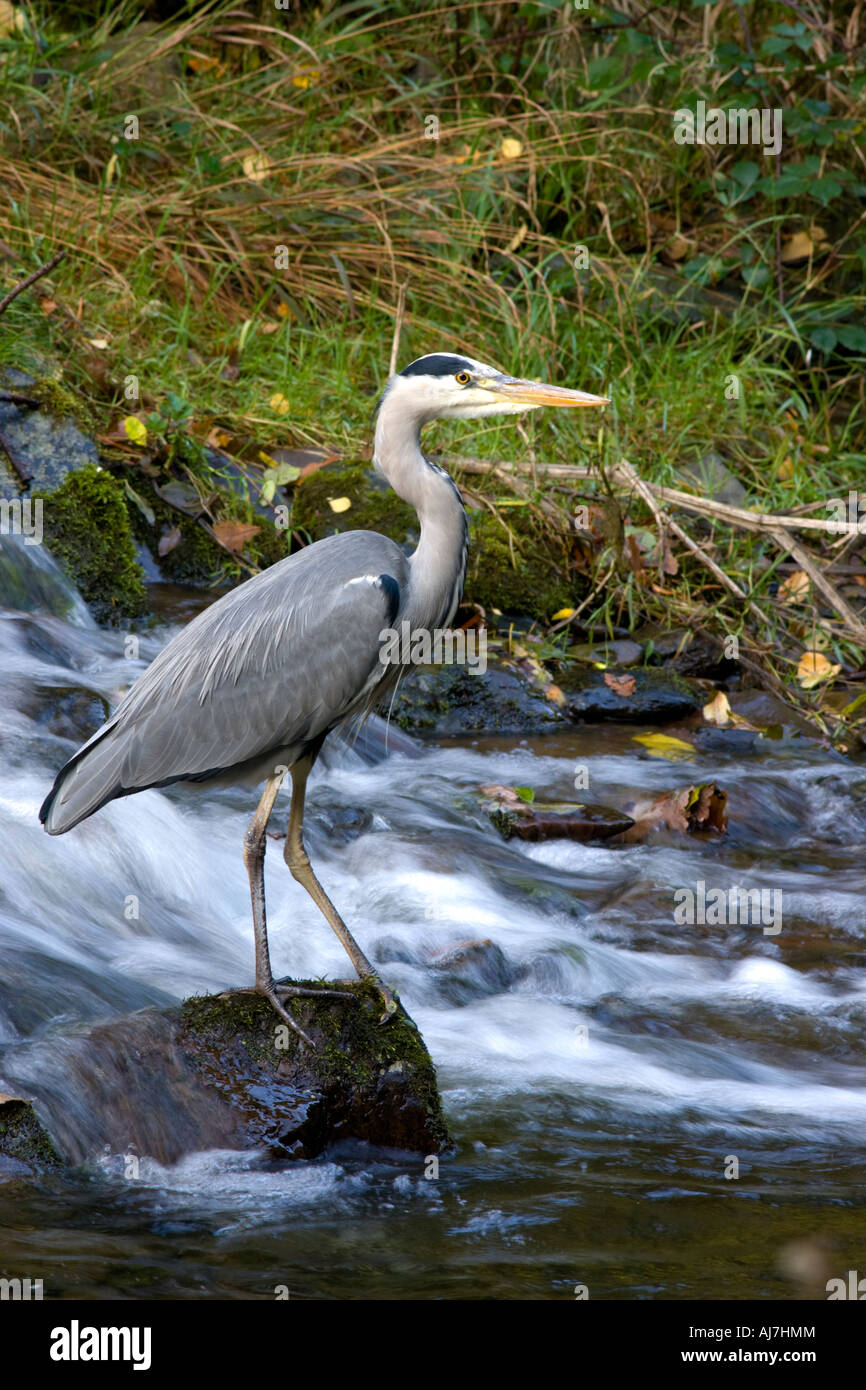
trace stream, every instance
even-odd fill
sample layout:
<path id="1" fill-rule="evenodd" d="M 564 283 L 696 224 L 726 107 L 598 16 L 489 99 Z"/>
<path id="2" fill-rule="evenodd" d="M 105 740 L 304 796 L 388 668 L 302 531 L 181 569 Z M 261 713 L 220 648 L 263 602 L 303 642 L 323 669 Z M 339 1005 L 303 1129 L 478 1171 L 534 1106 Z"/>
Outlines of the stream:
<path id="1" fill-rule="evenodd" d="M 46 1299 L 274 1299 L 276 1290 L 316 1299 L 573 1299 L 580 1284 L 596 1299 L 821 1298 L 825 1280 L 866 1266 L 863 1232 L 866 1143 L 866 769 L 790 732 L 743 752 L 708 744 L 686 765 L 646 756 L 629 726 L 594 725 L 532 738 L 415 743 L 376 724 L 363 742 L 336 744 L 310 780 L 306 842 L 326 889 L 419 1026 L 435 1062 L 455 1150 L 430 1177 L 423 1158 L 348 1146 L 315 1161 L 278 1163 L 259 1153 L 198 1152 L 167 1168 L 143 1154 L 137 1180 L 125 1179 L 122 1156 L 95 1152 L 70 1174 L 39 1177 L 0 1169 L 0 1275 L 43 1278 Z M 177 787 L 117 800 L 66 836 L 47 837 L 36 816 L 56 771 L 203 597 L 155 592 L 162 623 L 141 635 L 138 655 L 124 655 L 125 633 L 99 629 L 43 547 L 0 536 L 0 737 L 0 1081 L 21 1081 L 22 1045 L 98 1020 L 251 981 L 254 946 L 241 840 L 256 800 L 250 790 Z M 637 846 L 502 840 L 478 803 L 481 784 L 531 785 L 542 800 L 587 799 L 620 808 L 635 797 L 713 778 L 728 793 L 728 835 L 691 838 L 663 830 Z M 345 976 L 348 963 L 326 923 L 283 865 L 280 843 L 271 842 L 266 869 L 271 949 L 277 976 Z M 701 884 L 777 891 L 782 910 L 778 931 L 751 924 L 676 923 L 674 893 Z M 491 940 L 453 970 L 441 958 L 459 943 Z M 284 829 L 289 794 L 282 790 L 271 828 Z M 589 770 L 589 791 L 574 792 L 575 766 Z"/>

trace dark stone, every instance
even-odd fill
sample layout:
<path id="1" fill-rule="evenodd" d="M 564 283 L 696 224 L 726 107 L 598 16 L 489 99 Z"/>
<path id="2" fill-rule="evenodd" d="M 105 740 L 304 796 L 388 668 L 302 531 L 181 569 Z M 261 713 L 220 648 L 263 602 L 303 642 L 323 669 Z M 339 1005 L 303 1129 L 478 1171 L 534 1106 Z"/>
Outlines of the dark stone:
<path id="1" fill-rule="evenodd" d="M 47 394 L 56 398 L 36 408 L 0 400 L 0 428 L 29 476 L 31 490 L 40 489 L 52 491 L 61 484 L 70 472 L 85 465 L 99 463 L 96 443 L 87 437 L 73 420 L 63 413 L 59 397 L 60 388 L 55 388 Z M 4 392 L 42 398 L 46 393 L 46 383 L 37 383 L 29 374 L 6 367 L 0 374 L 0 396 Z M 0 451 L 0 495 L 13 499 L 21 494 L 22 482 L 10 467 L 6 454 Z"/>
<path id="2" fill-rule="evenodd" d="M 602 805 L 577 805 L 555 808 L 533 803 L 518 808 L 502 807 L 490 812 L 490 819 L 506 840 L 513 837 L 532 842 L 553 839 L 569 839 L 583 842 L 608 839 L 629 829 L 634 823 L 633 819 L 624 813 Z"/>
<path id="3" fill-rule="evenodd" d="M 516 672 L 490 666 L 485 674 L 473 673 L 462 665 L 416 666 L 403 678 L 393 702 L 391 718 L 393 723 L 415 734 L 429 737 L 530 733 L 561 726 L 565 721 L 562 710 Z"/>
<path id="4" fill-rule="evenodd" d="M 489 939 L 461 941 L 444 949 L 429 959 L 429 966 L 439 977 L 440 994 L 451 1005 L 462 1006 L 478 998 L 503 992 L 510 988 L 516 977 L 516 972 L 501 948 Z"/>
<path id="5" fill-rule="evenodd" d="M 5 1049 L 2 1061 L 4 1074 L 31 1096 L 41 1118 L 40 1133 L 65 1163 L 81 1163 L 103 1152 L 134 1151 L 164 1164 L 178 1161 L 185 1153 L 219 1147 L 241 1150 L 266 1147 L 274 1158 L 311 1159 L 337 1141 L 351 1140 L 427 1154 L 440 1151 L 449 1143 L 432 1062 L 415 1025 L 403 1011 L 381 1025 L 382 1001 L 373 987 L 363 982 L 339 982 L 350 997 L 309 996 L 290 1001 L 289 1011 L 317 1045 L 311 1050 L 279 1019 L 265 999 L 248 992 L 189 999 L 179 1006 L 141 1012 L 95 1027 L 88 1033 Z M 0 1153 L 27 1161 L 27 1117 L 16 1111 L 4 1130 L 0 1111 Z"/>
<path id="6" fill-rule="evenodd" d="M 693 713 L 706 703 L 708 697 L 690 682 L 673 672 L 644 669 L 619 672 L 615 670 L 601 671 L 573 667 L 564 670 L 558 682 L 566 697 L 566 711 L 571 720 L 588 722 L 603 720 L 644 723 L 662 723 L 683 718 Z M 619 694 L 604 678 L 619 676 L 634 682 L 634 692 L 629 695 Z"/>
<path id="7" fill-rule="evenodd" d="M 10 1160 L 0 1171 L 10 1176 L 18 1172 L 44 1171 L 59 1168 L 62 1162 L 47 1131 L 40 1121 L 31 1103 L 27 1100 L 0 1092 L 0 1157 Z"/>
<path id="8" fill-rule="evenodd" d="M 651 640 L 651 648 L 648 660 L 651 665 L 663 665 L 686 677 L 702 678 L 716 682 L 727 680 L 740 672 L 739 662 L 725 656 L 722 645 L 708 638 L 685 629 L 675 629 L 667 632 L 655 634 L 648 638 L 647 646 Z M 637 636 L 643 638 L 642 632 Z"/>

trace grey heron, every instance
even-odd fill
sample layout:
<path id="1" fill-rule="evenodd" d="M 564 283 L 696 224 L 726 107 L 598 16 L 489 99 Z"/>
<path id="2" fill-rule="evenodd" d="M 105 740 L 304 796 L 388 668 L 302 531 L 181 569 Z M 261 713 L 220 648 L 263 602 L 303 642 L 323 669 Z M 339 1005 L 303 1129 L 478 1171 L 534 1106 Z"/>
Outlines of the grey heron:
<path id="1" fill-rule="evenodd" d="M 428 460 L 420 448 L 420 432 L 433 419 L 474 419 L 543 407 L 589 407 L 607 404 L 605 397 L 516 378 L 463 355 L 436 352 L 417 359 L 388 381 L 377 410 L 373 459 L 396 493 L 415 509 L 421 526 L 418 546 L 409 556 L 390 538 L 373 532 L 352 531 L 328 537 L 280 561 L 209 606 L 172 639 L 130 689 L 112 716 L 61 769 L 39 813 L 48 834 L 66 833 L 114 798 L 183 781 L 266 783 L 243 843 L 250 885 L 255 947 L 255 986 L 287 1024 L 309 1042 L 283 1005 L 294 995 L 319 992 L 274 982 L 266 926 L 264 867 L 267 825 L 283 778 L 290 772 L 293 789 L 284 856 L 290 872 L 311 896 L 342 943 L 359 976 L 373 979 L 385 1003 L 384 1021 L 398 1006 L 316 878 L 302 840 L 306 782 L 328 732 L 375 707 L 398 678 L 401 670 L 380 660 L 382 632 L 407 622 L 412 632 L 448 628 L 460 600 L 467 559 L 468 527 L 460 492 L 446 471 Z"/>

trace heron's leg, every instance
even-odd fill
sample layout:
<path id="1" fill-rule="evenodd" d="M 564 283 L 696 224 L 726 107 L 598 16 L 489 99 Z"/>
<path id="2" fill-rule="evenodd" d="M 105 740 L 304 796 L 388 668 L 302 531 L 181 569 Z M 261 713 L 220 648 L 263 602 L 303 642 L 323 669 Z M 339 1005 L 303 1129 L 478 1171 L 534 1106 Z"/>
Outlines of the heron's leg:
<path id="1" fill-rule="evenodd" d="M 303 842 L 303 821 L 307 780 L 315 759 L 307 757 L 300 760 L 292 767 L 292 795 L 290 816 L 284 851 L 284 858 L 294 878 L 304 887 L 325 917 L 342 944 L 360 977 L 374 980 L 386 1006 L 382 1021 L 397 1011 L 398 1003 L 395 996 L 380 980 L 374 967 L 352 935 L 319 882 L 313 870 Z"/>
<path id="2" fill-rule="evenodd" d="M 281 998 L 327 994 L 343 997 L 352 997 L 338 992 L 291 986 L 275 985 L 271 968 L 267 935 L 264 877 L 264 866 L 267 826 L 275 800 L 283 780 L 284 771 L 278 771 L 268 779 L 257 810 L 244 838 L 244 859 L 249 876 L 253 913 L 255 948 L 255 990 L 267 998 L 281 1018 L 310 1046 L 314 1046 L 311 1040 L 290 1016 L 281 1002 Z"/>

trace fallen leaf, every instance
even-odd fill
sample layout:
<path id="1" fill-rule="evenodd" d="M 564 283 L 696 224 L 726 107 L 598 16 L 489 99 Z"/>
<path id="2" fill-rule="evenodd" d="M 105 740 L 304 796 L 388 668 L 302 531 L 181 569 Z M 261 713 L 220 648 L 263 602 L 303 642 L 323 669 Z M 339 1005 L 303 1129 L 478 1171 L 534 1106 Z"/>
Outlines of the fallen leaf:
<path id="1" fill-rule="evenodd" d="M 321 71 L 314 69 L 305 69 L 298 72 L 292 76 L 292 84 L 299 89 L 306 90 L 312 86 L 317 85 L 321 78 Z"/>
<path id="2" fill-rule="evenodd" d="M 807 601 L 810 590 L 810 580 L 806 571 L 796 570 L 779 585 L 778 597 L 782 602 L 792 604 Z"/>
<path id="3" fill-rule="evenodd" d="M 208 434 L 205 442 L 213 448 L 224 449 L 229 445 L 232 436 L 226 431 L 215 426 Z"/>
<path id="4" fill-rule="evenodd" d="M 137 507 L 151 527 L 155 525 L 155 515 L 152 509 L 141 495 L 134 490 L 126 477 L 124 480 L 124 486 L 126 493 Z"/>
<path id="5" fill-rule="evenodd" d="M 281 326 L 279 323 L 272 321 L 264 321 L 259 326 L 259 332 L 265 335 L 270 335 L 278 331 Z"/>
<path id="6" fill-rule="evenodd" d="M 544 694 L 547 699 L 561 707 L 564 707 L 566 703 L 566 697 L 563 691 L 554 682 L 545 688 Z"/>
<path id="7" fill-rule="evenodd" d="M 813 689 L 820 684 L 833 680 L 841 672 L 841 665 L 833 665 L 818 651 L 807 651 L 802 654 L 797 670 L 798 683 L 805 690 Z"/>
<path id="8" fill-rule="evenodd" d="M 182 533 L 179 526 L 176 526 L 161 536 L 158 545 L 158 555 L 161 558 L 175 549 L 182 539 Z"/>
<path id="9" fill-rule="evenodd" d="M 502 158 L 509 160 L 520 158 L 523 152 L 523 146 L 520 140 L 513 137 L 505 137 L 501 142 L 499 151 Z"/>
<path id="10" fill-rule="evenodd" d="M 108 349 L 109 343 L 108 338 L 99 337 L 97 338 L 87 339 L 91 346 L 100 350 Z"/>
<path id="11" fill-rule="evenodd" d="M 791 456 L 786 456 L 784 460 L 779 464 L 777 471 L 777 475 L 780 480 L 788 480 L 794 477 L 795 470 L 793 460 Z"/>
<path id="12" fill-rule="evenodd" d="M 268 403 L 271 409 L 283 416 L 289 412 L 290 406 L 288 399 L 281 393 L 277 392 L 272 395 Z"/>
<path id="13" fill-rule="evenodd" d="M 267 178 L 274 168 L 270 158 L 263 152 L 257 151 L 248 154 L 243 158 L 242 165 L 244 175 L 253 182 L 260 182 Z"/>
<path id="14" fill-rule="evenodd" d="M 726 794 L 714 781 L 669 791 L 654 798 L 645 798 L 624 807 L 625 811 L 635 823 L 616 837 L 619 843 L 641 843 L 653 830 L 666 829 L 688 834 L 711 830 L 724 833 L 727 827 Z"/>
<path id="15" fill-rule="evenodd" d="M 147 429 L 144 423 L 136 416 L 128 416 L 123 419 L 122 423 L 122 427 L 127 438 L 133 443 L 140 446 L 144 446 L 147 441 Z"/>
<path id="16" fill-rule="evenodd" d="M 603 679 L 606 685 L 617 695 L 626 698 L 635 694 L 636 684 L 634 676 L 606 672 Z"/>
<path id="17" fill-rule="evenodd" d="M 552 615 L 552 621 L 563 621 L 569 619 L 573 616 L 575 609 L 567 607 L 559 610 Z"/>
<path id="18" fill-rule="evenodd" d="M 43 314 L 47 316 L 54 312 L 57 307 L 56 301 L 48 297 L 44 297 L 40 299 L 40 307 Z"/>
<path id="19" fill-rule="evenodd" d="M 633 735 L 634 740 L 644 745 L 647 751 L 651 756 L 664 758 L 670 761 L 682 761 L 695 759 L 696 751 L 695 746 L 672 736 L 656 733 L 644 735 Z"/>
<path id="20" fill-rule="evenodd" d="M 719 690 L 713 700 L 703 707 L 702 711 L 703 717 L 708 723 L 721 727 L 731 723 L 731 709 L 726 694 Z"/>
<path id="21" fill-rule="evenodd" d="M 232 552 L 240 552 L 248 541 L 261 530 L 260 526 L 232 520 L 226 520 L 215 523 L 212 529 L 215 537 L 222 546 Z"/>
<path id="22" fill-rule="evenodd" d="M 822 244 L 827 241 L 826 233 L 820 227 L 812 227 L 811 233 L 803 230 L 796 232 L 782 243 L 780 254 L 780 258 L 783 264 L 787 264 L 813 257 L 827 254 L 829 247 Z"/>
<path id="23" fill-rule="evenodd" d="M 345 497 L 331 498 L 327 499 L 331 510 L 336 513 L 342 513 L 350 509 L 351 505 L 351 499 Z"/>

